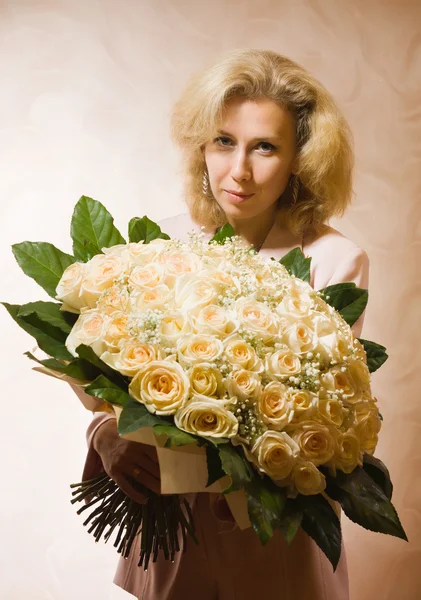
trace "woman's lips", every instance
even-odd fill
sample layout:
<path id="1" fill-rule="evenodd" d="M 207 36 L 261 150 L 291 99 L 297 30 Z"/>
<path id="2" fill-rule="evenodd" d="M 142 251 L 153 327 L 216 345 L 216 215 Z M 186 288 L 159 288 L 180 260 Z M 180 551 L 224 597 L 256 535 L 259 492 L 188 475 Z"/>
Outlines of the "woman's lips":
<path id="1" fill-rule="evenodd" d="M 238 195 L 224 190 L 228 197 L 233 201 L 237 203 L 241 203 L 252 197 L 255 194 L 243 195 Z"/>

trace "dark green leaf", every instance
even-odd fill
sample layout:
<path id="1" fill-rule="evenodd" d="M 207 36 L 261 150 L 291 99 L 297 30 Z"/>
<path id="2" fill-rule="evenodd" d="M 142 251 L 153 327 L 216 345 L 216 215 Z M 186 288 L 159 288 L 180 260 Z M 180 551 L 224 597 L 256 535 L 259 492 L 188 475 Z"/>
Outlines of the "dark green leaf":
<path id="1" fill-rule="evenodd" d="M 205 447 L 206 451 L 208 474 L 208 480 L 206 486 L 207 487 L 211 485 L 218 480 L 225 476 L 225 472 L 222 468 L 221 460 L 220 458 L 218 449 L 211 445 L 207 444 Z"/>
<path id="2" fill-rule="evenodd" d="M 374 372 L 383 365 L 388 358 L 388 355 L 385 347 L 381 345 L 374 342 L 359 338 L 358 339 L 363 346 L 365 351 L 367 355 L 367 363 L 370 373 Z"/>
<path id="3" fill-rule="evenodd" d="M 274 533 L 275 529 L 280 527 L 282 515 L 286 500 L 286 497 L 282 489 L 273 484 L 269 477 L 262 478 L 255 474 L 250 482 L 245 485 L 245 489 L 247 500 L 249 518 L 253 528 L 263 545 L 267 543 Z"/>
<path id="4" fill-rule="evenodd" d="M 311 257 L 305 258 L 301 248 L 297 247 L 289 252 L 282 258 L 278 261 L 284 265 L 290 274 L 303 280 L 310 284 Z"/>
<path id="5" fill-rule="evenodd" d="M 383 491 L 388 500 L 391 500 L 393 491 L 393 486 L 391 481 L 389 472 L 385 464 L 379 459 L 368 454 L 364 454 L 363 459 L 363 469 Z"/>
<path id="6" fill-rule="evenodd" d="M 95 367 L 85 360 L 78 358 L 67 364 L 65 364 L 53 358 L 40 360 L 29 352 L 25 352 L 24 354 L 41 365 L 52 370 L 82 381 L 91 381 L 97 377 L 100 373 Z"/>
<path id="7" fill-rule="evenodd" d="M 283 512 L 279 523 L 277 527 L 281 531 L 288 546 L 291 544 L 300 527 L 302 521 L 303 515 L 302 511 L 294 500 L 287 498 Z"/>
<path id="8" fill-rule="evenodd" d="M 169 448 L 173 446 L 181 446 L 191 444 L 196 444 L 196 437 L 185 432 L 177 428 L 176 426 L 169 422 L 162 421 L 162 422 L 154 426 L 154 431 L 158 436 L 163 434 L 167 436 L 167 439 L 165 443 L 165 447 Z"/>
<path id="9" fill-rule="evenodd" d="M 341 552 L 341 539 L 342 539 L 340 522 L 335 512 L 327 500 L 320 494 L 307 496 L 298 495 L 296 501 L 299 508 L 303 511 L 302 528 L 315 542 L 324 553 L 333 566 L 333 570 L 335 571 L 339 561 Z"/>
<path id="10" fill-rule="evenodd" d="M 124 407 L 131 400 L 131 396 L 114 383 L 108 379 L 103 375 L 99 375 L 91 384 L 84 389 L 85 392 L 90 395 L 104 400 L 112 404 L 115 404 Z"/>
<path id="11" fill-rule="evenodd" d="M 327 476 L 327 486 L 326 491 L 329 496 L 340 503 L 345 513 L 349 519 L 367 529 L 401 538 L 407 541 L 407 537 L 394 507 L 381 488 L 362 468 L 358 467 L 348 474 L 338 471 L 336 477 Z"/>
<path id="12" fill-rule="evenodd" d="M 66 335 L 62 330 L 40 320 L 34 312 L 24 316 L 18 316 L 21 305 L 13 305 L 6 303 L 1 303 L 19 326 L 36 339 L 39 348 L 49 355 L 58 359 L 71 361 L 74 357 L 70 354 L 65 345 Z"/>
<path id="13" fill-rule="evenodd" d="M 75 258 L 72 256 L 63 252 L 50 243 L 42 242 L 34 242 L 24 241 L 24 242 L 12 245 L 12 250 L 16 260 L 26 275 L 33 279 L 46 291 L 48 295 L 55 299 L 57 286 L 66 268 L 70 265 L 75 262 Z"/>
<path id="14" fill-rule="evenodd" d="M 60 329 L 68 335 L 77 319 L 78 315 L 60 310 L 61 304 L 50 302 L 37 301 L 25 304 L 20 307 L 18 314 L 19 317 L 23 317 L 33 313 L 37 314 L 38 319 Z"/>
<path id="15" fill-rule="evenodd" d="M 154 427 L 154 426 L 162 423 L 162 420 L 157 416 L 149 412 L 144 405 L 131 398 L 124 407 L 121 413 L 118 423 L 118 433 L 122 435 L 134 432 L 143 427 Z"/>
<path id="16" fill-rule="evenodd" d="M 114 225 L 114 219 L 104 206 L 100 202 L 86 196 L 82 196 L 76 204 L 71 221 L 71 235 L 73 242 L 73 251 L 76 258 L 87 263 L 95 255 L 102 253 L 102 248 L 126 243 L 124 239 Z"/>
<path id="17" fill-rule="evenodd" d="M 209 241 L 214 241 L 218 243 L 219 244 L 223 244 L 225 239 L 233 237 L 235 234 L 233 227 L 228 223 L 227 223 L 222 227 L 221 227 Z"/>
<path id="18" fill-rule="evenodd" d="M 128 388 L 128 383 L 124 377 L 118 371 L 113 369 L 98 357 L 95 353 L 93 349 L 89 346 L 82 344 L 76 348 L 77 355 L 90 363 L 103 373 L 108 379 L 114 383 L 123 390 L 127 392 Z"/>
<path id="19" fill-rule="evenodd" d="M 248 462 L 243 456 L 243 454 L 240 449 L 238 449 L 230 444 L 222 444 L 218 447 L 223 471 L 231 478 L 231 485 L 222 492 L 227 493 L 244 488 L 246 484 L 251 481 L 252 472 Z"/>
<path id="20" fill-rule="evenodd" d="M 130 242 L 138 242 L 143 241 L 144 243 L 148 243 L 155 239 L 162 239 L 169 240 L 170 236 L 163 232 L 158 224 L 149 219 L 146 215 L 142 218 L 135 217 L 130 220 L 128 230 Z"/>
<path id="21" fill-rule="evenodd" d="M 345 321 L 351 326 L 356 322 L 363 312 L 366 307 L 368 300 L 368 290 L 359 288 L 352 282 L 340 283 L 324 288 L 320 290 L 322 299 L 337 310 Z"/>

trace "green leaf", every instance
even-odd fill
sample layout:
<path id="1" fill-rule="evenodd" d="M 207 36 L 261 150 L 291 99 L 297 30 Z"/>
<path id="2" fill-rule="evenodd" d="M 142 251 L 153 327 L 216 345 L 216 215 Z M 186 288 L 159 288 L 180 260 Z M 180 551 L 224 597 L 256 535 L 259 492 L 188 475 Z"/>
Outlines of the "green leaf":
<path id="1" fill-rule="evenodd" d="M 131 398 L 124 407 L 121 413 L 118 424 L 118 433 L 122 435 L 134 432 L 143 427 L 154 427 L 154 426 L 162 423 L 162 420 L 157 416 L 149 412 L 144 405 Z"/>
<path id="2" fill-rule="evenodd" d="M 57 286 L 66 268 L 70 265 L 75 262 L 75 258 L 72 256 L 63 252 L 50 243 L 42 242 L 33 242 L 26 241 L 12 245 L 12 250 L 15 258 L 24 273 L 33 279 L 46 291 L 48 295 L 55 299 Z"/>
<path id="3" fill-rule="evenodd" d="M 209 241 L 209 242 L 214 241 L 221 245 L 223 244 L 225 239 L 233 237 L 235 234 L 234 230 L 231 224 L 227 223 L 222 227 L 221 227 Z"/>
<path id="4" fill-rule="evenodd" d="M 289 252 L 282 258 L 278 261 L 284 265 L 290 274 L 303 280 L 310 284 L 311 257 L 305 258 L 301 248 L 297 247 Z"/>
<path id="5" fill-rule="evenodd" d="M 208 443 L 205 447 L 206 451 L 207 464 L 208 472 L 208 478 L 207 482 L 206 487 L 208 487 L 226 475 L 222 467 L 221 461 L 218 449 Z"/>
<path id="6" fill-rule="evenodd" d="M 374 372 L 384 364 L 388 358 L 388 355 L 385 347 L 381 345 L 374 342 L 359 338 L 358 339 L 363 346 L 367 355 L 367 363 L 370 373 Z"/>
<path id="7" fill-rule="evenodd" d="M 25 352 L 24 354 L 39 364 L 43 366 L 59 373 L 62 373 L 75 379 L 83 381 L 91 381 L 97 377 L 100 373 L 95 367 L 88 362 L 82 359 L 75 359 L 69 363 L 65 364 L 53 358 L 40 360 L 35 357 L 34 355 L 29 352 Z"/>
<path id="8" fill-rule="evenodd" d="M 296 499 L 297 504 L 303 513 L 303 517 L 301 525 L 303 529 L 315 542 L 324 553 L 333 566 L 333 570 L 335 571 L 339 561 L 341 552 L 341 542 L 342 536 L 340 522 L 335 512 L 327 500 L 320 494 L 308 496 L 298 495 Z"/>
<path id="9" fill-rule="evenodd" d="M 326 493 L 333 499 L 339 502 L 349 519 L 367 529 L 373 531 L 391 535 L 407 541 L 407 537 L 394 507 L 381 488 L 362 468 L 358 467 L 348 474 L 338 471 L 336 477 L 327 476 L 327 484 Z"/>
<path id="10" fill-rule="evenodd" d="M 246 484 L 251 481 L 252 472 L 248 462 L 243 456 L 241 451 L 230 444 L 222 444 L 218 447 L 223 471 L 231 478 L 231 485 L 222 492 L 227 493 L 244 488 Z"/>
<path id="11" fill-rule="evenodd" d="M 127 392 L 128 390 L 128 383 L 126 379 L 116 370 L 112 368 L 99 358 L 91 347 L 83 344 L 80 344 L 76 349 L 77 355 L 90 363 L 103 373 L 108 379 L 114 383 L 123 390 Z"/>
<path id="12" fill-rule="evenodd" d="M 135 217 L 130 220 L 128 229 L 130 242 L 138 242 L 143 241 L 144 243 L 148 243 L 155 239 L 162 239 L 169 240 L 170 236 L 163 232 L 158 224 L 149 219 L 146 215 L 142 218 Z"/>
<path id="13" fill-rule="evenodd" d="M 379 459 L 368 454 L 364 454 L 363 459 L 363 469 L 383 491 L 388 500 L 391 500 L 393 491 L 393 486 L 391 481 L 389 472 L 385 464 Z"/>
<path id="14" fill-rule="evenodd" d="M 324 288 L 320 291 L 322 299 L 337 310 L 345 321 L 351 326 L 356 322 L 363 312 L 366 307 L 368 300 L 368 290 L 359 288 L 352 282 L 346 282 L 337 284 Z"/>
<path id="15" fill-rule="evenodd" d="M 284 492 L 278 487 L 267 477 L 263 478 L 255 474 L 251 482 L 247 483 L 245 487 L 245 491 L 247 499 L 248 512 L 251 524 L 255 532 L 264 546 L 274 534 L 275 529 L 279 528 L 286 499 Z"/>
<path id="16" fill-rule="evenodd" d="M 277 528 L 281 531 L 288 546 L 291 544 L 301 525 L 303 517 L 303 513 L 295 501 L 287 497 L 283 512 L 279 523 L 278 524 Z"/>
<path id="17" fill-rule="evenodd" d="M 165 447 L 170 448 L 174 446 L 181 446 L 191 444 L 196 444 L 196 437 L 181 430 L 177 427 L 171 423 L 163 421 L 161 423 L 154 425 L 154 432 L 158 435 L 166 434 L 167 438 L 165 443 Z"/>
<path id="18" fill-rule="evenodd" d="M 98 201 L 86 196 L 82 196 L 75 206 L 71 221 L 71 235 L 73 242 L 73 250 L 75 257 L 79 260 L 86 262 L 96 255 L 102 253 L 102 248 L 126 243 L 124 239 L 114 225 L 114 219 L 104 206 Z"/>
<path id="19" fill-rule="evenodd" d="M 131 396 L 114 383 L 108 379 L 103 375 L 99 375 L 91 384 L 84 389 L 85 392 L 90 395 L 104 400 L 112 404 L 115 404 L 124 407 L 131 400 Z"/>
<path id="20" fill-rule="evenodd" d="M 61 304 L 50 302 L 37 301 L 25 304 L 20 307 L 18 314 L 19 317 L 23 317 L 33 313 L 37 315 L 38 319 L 53 326 L 62 330 L 67 335 L 70 333 L 72 328 L 78 317 L 78 315 L 60 310 Z"/>
<path id="21" fill-rule="evenodd" d="M 34 312 L 24 316 L 19 316 L 20 305 L 13 305 L 6 303 L 1 303 L 19 326 L 36 339 L 39 348 L 51 356 L 58 359 L 71 361 L 74 357 L 70 354 L 65 345 L 66 334 L 60 329 L 40 320 Z"/>

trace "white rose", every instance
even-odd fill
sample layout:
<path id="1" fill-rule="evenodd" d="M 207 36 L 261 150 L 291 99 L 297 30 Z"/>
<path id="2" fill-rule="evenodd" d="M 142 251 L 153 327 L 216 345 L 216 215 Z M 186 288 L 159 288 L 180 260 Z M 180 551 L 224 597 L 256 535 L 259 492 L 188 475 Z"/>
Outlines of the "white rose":
<path id="1" fill-rule="evenodd" d="M 244 400 L 250 398 L 256 399 L 260 394 L 261 390 L 261 381 L 258 374 L 239 368 L 232 370 L 225 382 L 227 391 L 230 397 L 236 397 L 241 400 Z"/>
<path id="2" fill-rule="evenodd" d="M 282 300 L 278 305 L 276 309 L 277 313 L 293 321 L 303 319 L 309 315 L 311 311 L 313 302 L 309 291 L 303 291 L 298 283 L 298 280 L 291 280 L 285 291 L 285 294 Z"/>
<path id="3" fill-rule="evenodd" d="M 193 275 L 187 274 L 177 278 L 175 285 L 175 290 L 174 301 L 176 307 L 186 312 L 198 310 L 203 307 L 209 304 L 215 304 L 219 295 L 220 285 L 214 281 Z"/>
<path id="4" fill-rule="evenodd" d="M 219 397 L 224 396 L 225 391 L 220 371 L 208 363 L 198 363 L 191 367 L 188 371 L 191 387 L 194 392 L 203 396 L 220 398 Z"/>
<path id="5" fill-rule="evenodd" d="M 159 346 L 142 343 L 134 339 L 130 339 L 121 343 L 121 349 L 119 353 L 115 353 L 105 352 L 101 355 L 101 359 L 107 364 L 124 375 L 130 377 L 134 377 L 141 368 L 152 361 L 161 360 L 164 358 L 161 350 Z"/>
<path id="6" fill-rule="evenodd" d="M 205 437 L 226 438 L 230 438 L 236 435 L 238 430 L 238 422 L 233 413 L 226 409 L 223 403 L 208 398 L 197 394 L 178 411 L 176 412 L 174 420 L 177 427 L 182 430 L 192 434 Z"/>
<path id="7" fill-rule="evenodd" d="M 326 481 L 325 477 L 313 463 L 309 461 L 299 460 L 292 470 L 291 477 L 292 482 L 298 492 L 304 495 L 314 495 L 323 491 L 326 486 Z"/>
<path id="8" fill-rule="evenodd" d="M 246 298 L 240 298 L 235 303 L 235 309 L 239 318 L 241 325 L 260 338 L 266 343 L 270 342 L 277 336 L 279 325 L 278 320 L 276 316 L 269 307 L 262 303 L 252 299 Z"/>
<path id="9" fill-rule="evenodd" d="M 222 342 L 213 336 L 206 334 L 187 334 L 178 340 L 176 344 L 178 360 L 181 365 L 190 367 L 195 364 L 214 361 L 215 359 L 219 358 L 222 353 L 223 347 Z"/>
<path id="10" fill-rule="evenodd" d="M 158 286 L 162 286 L 165 282 L 165 270 L 162 264 L 154 263 L 150 263 L 146 265 L 138 265 L 133 268 L 129 276 L 128 282 L 132 287 L 134 292 L 139 289 L 154 288 Z"/>
<path id="11" fill-rule="evenodd" d="M 161 254 L 159 260 L 165 267 L 165 282 L 169 287 L 173 287 L 177 278 L 182 275 L 187 274 L 196 274 L 200 269 L 202 265 L 202 262 L 199 256 L 190 250 L 183 250 L 175 249 Z"/>
<path id="12" fill-rule="evenodd" d="M 83 312 L 79 317 L 66 340 L 66 346 L 68 350 L 73 356 L 77 357 L 76 348 L 81 344 L 89 345 L 99 357 L 106 349 L 106 345 L 103 338 L 108 327 L 109 317 L 94 310 Z"/>
<path id="13" fill-rule="evenodd" d="M 290 435 L 298 445 L 302 454 L 302 457 L 316 465 L 327 463 L 333 456 L 335 449 L 335 441 L 328 427 L 319 423 L 310 421 L 308 422 L 302 422 Z"/>
<path id="14" fill-rule="evenodd" d="M 287 388 L 281 383 L 274 381 L 266 385 L 258 399 L 257 406 L 262 419 L 271 429 L 278 430 L 282 430 L 289 422 L 291 411 L 287 396 Z"/>
<path id="15" fill-rule="evenodd" d="M 129 318 L 126 313 L 115 311 L 109 317 L 106 329 L 103 335 L 103 340 L 107 347 L 107 350 L 113 352 L 120 352 L 120 341 L 127 340 L 130 338 L 130 333 L 128 329 L 128 322 Z"/>
<path id="16" fill-rule="evenodd" d="M 266 370 L 270 376 L 276 380 L 280 381 L 284 380 L 301 372 L 301 362 L 299 356 L 287 348 L 283 348 L 267 356 L 265 365 Z"/>
<path id="17" fill-rule="evenodd" d="M 160 336 L 161 342 L 165 347 L 174 348 L 180 339 L 183 339 L 183 336 L 191 332 L 191 325 L 185 315 L 179 311 L 168 311 L 162 319 L 158 327 L 157 331 Z"/>
<path id="18" fill-rule="evenodd" d="M 307 353 L 314 350 L 317 344 L 317 337 L 312 329 L 303 322 L 295 322 L 286 330 L 283 336 L 283 340 L 288 347 L 298 356 L 302 356 Z"/>
<path id="19" fill-rule="evenodd" d="M 211 304 L 200 309 L 197 315 L 190 315 L 190 320 L 193 330 L 198 333 L 206 333 L 218 336 L 220 338 L 224 338 L 236 332 L 239 326 L 238 322 L 234 321 L 229 311 L 217 305 Z"/>
<path id="20" fill-rule="evenodd" d="M 79 313 L 81 308 L 86 307 L 85 300 L 80 295 L 80 290 L 82 282 L 86 272 L 85 264 L 80 262 L 75 262 L 66 268 L 61 277 L 56 289 L 56 299 L 63 302 L 62 310 L 75 313 Z"/>
<path id="21" fill-rule="evenodd" d="M 127 265 L 123 259 L 117 256 L 98 254 L 91 259 L 86 265 L 86 273 L 80 289 L 80 295 L 87 306 L 94 308 L 102 292 L 110 287 L 114 284 L 115 280 L 126 276 L 127 269 Z"/>
<path id="22" fill-rule="evenodd" d="M 163 311 L 173 308 L 173 292 L 164 284 L 152 288 L 142 289 L 136 289 L 130 296 L 130 307 L 132 312 L 145 312 L 148 310 L 153 310 L 157 309 Z"/>
<path id="23" fill-rule="evenodd" d="M 136 400 L 145 405 L 149 412 L 161 415 L 172 415 L 176 413 L 188 399 L 190 387 L 190 383 L 188 378 L 179 364 L 173 361 L 152 361 L 141 368 L 129 384 L 129 392 Z"/>
<path id="24" fill-rule="evenodd" d="M 102 293 L 97 302 L 97 309 L 100 311 L 110 315 L 115 311 L 124 312 L 128 311 L 129 307 L 130 297 L 126 285 L 114 284 L 113 286 L 103 292 Z"/>
<path id="25" fill-rule="evenodd" d="M 299 454 L 299 447 L 295 442 L 287 433 L 275 431 L 267 430 L 257 439 L 251 450 L 257 461 L 258 468 L 263 472 L 270 476 L 275 481 L 284 479 L 288 477 L 297 461 Z"/>
<path id="26" fill-rule="evenodd" d="M 252 372 L 261 373 L 264 369 L 262 361 L 260 360 L 255 351 L 240 335 L 234 335 L 224 340 L 224 353 L 226 358 L 231 364 Z"/>
<path id="27" fill-rule="evenodd" d="M 169 241 L 158 238 L 145 245 L 144 241 L 136 242 L 131 242 L 127 244 L 116 245 L 110 248 L 103 248 L 102 251 L 106 254 L 121 257 L 132 265 L 146 265 L 157 260 L 159 256 L 168 246 Z"/>

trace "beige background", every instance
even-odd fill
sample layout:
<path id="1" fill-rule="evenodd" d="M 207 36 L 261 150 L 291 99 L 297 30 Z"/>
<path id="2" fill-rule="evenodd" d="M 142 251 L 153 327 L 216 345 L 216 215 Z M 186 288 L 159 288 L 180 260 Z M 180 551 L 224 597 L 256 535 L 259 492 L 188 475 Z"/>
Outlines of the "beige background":
<path id="1" fill-rule="evenodd" d="M 195 0 L 4 0 L 0 2 L 0 111 L 1 301 L 20 303 L 46 297 L 17 267 L 9 245 L 25 240 L 46 240 L 70 252 L 69 224 L 73 206 L 83 193 L 104 202 L 124 233 L 129 218 L 146 214 L 155 220 L 183 210 L 177 155 L 169 142 L 168 117 L 171 105 L 189 73 L 225 51 L 239 47 L 269 48 L 290 56 L 311 70 L 333 92 L 354 129 L 357 160 L 355 202 L 343 220 L 331 223 L 368 251 L 371 262 L 370 298 L 363 336 L 388 346 L 390 360 L 372 379 L 385 421 L 377 453 L 389 466 L 395 487 L 394 501 L 410 539 L 409 543 L 365 531 L 344 519 L 353 600 L 414 600 L 420 597 L 421 467 L 420 349 L 421 295 L 420 262 L 421 230 L 420 175 L 421 69 L 421 5 L 418 1 L 344 0 L 214 0 L 208 3 Z M 23 352 L 33 346 L 32 339 L 16 326 L 1 307 L 2 459 L 0 597 L 15 600 L 117 599 L 129 596 L 111 583 L 116 559 L 113 546 L 95 545 L 70 504 L 69 483 L 80 478 L 85 451 L 84 429 L 90 419 L 68 387 L 34 372 Z"/>

